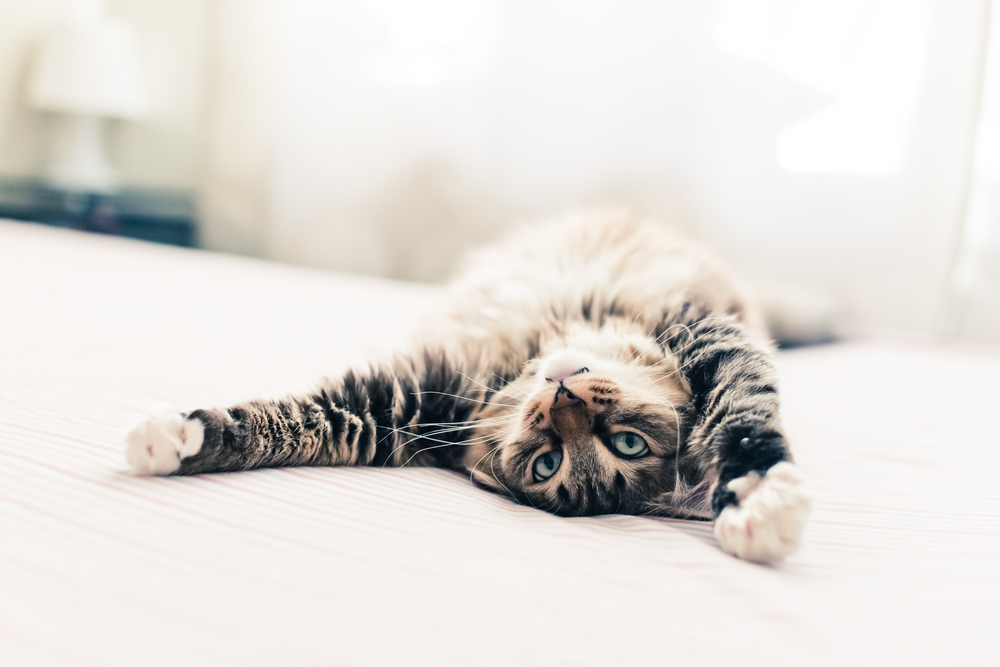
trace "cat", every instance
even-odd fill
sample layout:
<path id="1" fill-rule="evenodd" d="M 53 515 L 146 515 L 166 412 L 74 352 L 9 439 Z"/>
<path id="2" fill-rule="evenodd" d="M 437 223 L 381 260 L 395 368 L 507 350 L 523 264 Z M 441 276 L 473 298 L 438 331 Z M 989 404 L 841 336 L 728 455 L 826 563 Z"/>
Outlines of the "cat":
<path id="1" fill-rule="evenodd" d="M 761 319 L 730 272 L 707 249 L 668 228 L 616 210 L 574 213 L 546 224 L 526 226 L 493 246 L 473 253 L 408 352 L 326 382 L 311 392 L 277 401 L 252 401 L 227 408 L 158 415 L 139 425 L 126 438 L 126 457 L 134 474 L 182 475 L 296 465 L 435 466 L 464 472 L 476 486 L 559 516 L 577 516 L 619 513 L 714 520 L 714 533 L 723 551 L 762 564 L 779 561 L 797 549 L 812 503 L 811 489 L 793 460 L 781 428 L 773 349 Z"/>

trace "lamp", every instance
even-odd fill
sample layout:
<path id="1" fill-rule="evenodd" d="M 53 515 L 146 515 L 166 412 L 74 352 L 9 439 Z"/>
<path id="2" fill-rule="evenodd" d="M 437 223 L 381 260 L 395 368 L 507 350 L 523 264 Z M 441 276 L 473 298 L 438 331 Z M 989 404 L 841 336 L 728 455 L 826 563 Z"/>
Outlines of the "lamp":
<path id="1" fill-rule="evenodd" d="M 71 0 L 69 13 L 43 36 L 38 47 L 29 82 L 28 101 L 34 109 L 56 113 L 59 134 L 48 176 L 53 185 L 74 190 L 105 191 L 115 188 L 119 179 L 105 157 L 102 133 L 104 118 L 132 119 L 141 115 L 145 106 L 145 96 L 135 35 L 125 21 L 105 16 L 101 0 Z"/>

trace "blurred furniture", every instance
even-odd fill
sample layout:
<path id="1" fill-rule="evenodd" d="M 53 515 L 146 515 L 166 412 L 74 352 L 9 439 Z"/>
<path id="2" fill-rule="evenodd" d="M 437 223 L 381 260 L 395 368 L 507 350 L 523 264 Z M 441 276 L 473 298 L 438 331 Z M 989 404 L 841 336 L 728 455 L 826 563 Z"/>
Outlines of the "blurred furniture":
<path id="1" fill-rule="evenodd" d="M 48 173 L 53 186 L 84 191 L 105 191 L 116 187 L 119 179 L 105 157 L 102 132 L 104 118 L 135 119 L 144 111 L 146 103 L 136 38 L 130 26 L 121 20 L 104 16 L 101 0 L 70 0 L 66 17 L 51 27 L 44 35 L 38 47 L 29 83 L 28 102 L 36 110 L 58 114 L 53 150 L 54 158 Z"/>
<path id="2" fill-rule="evenodd" d="M 37 222 L 56 226 L 115 235 L 193 248 L 198 245 L 195 200 L 189 192 L 133 188 L 129 188 L 108 192 L 56 188 L 44 182 L 32 180 L 0 180 L 0 217 Z"/>
<path id="3" fill-rule="evenodd" d="M 702 665 L 781 666 L 992 665 L 1000 654 L 1000 503 L 996 413 L 1000 357 L 995 350 L 930 341 L 873 340 L 779 353 L 785 427 L 820 498 L 804 549 L 779 568 L 738 562 L 717 550 L 708 523 L 627 516 L 559 518 L 478 490 L 459 474 L 430 469 L 298 468 L 180 478 L 126 477 L 121 442 L 152 399 L 189 409 L 309 388 L 318 378 L 373 359 L 403 341 L 418 315 L 432 313 L 436 287 L 354 277 L 217 254 L 198 253 L 0 221 L 0 609 L 0 665 Z"/>

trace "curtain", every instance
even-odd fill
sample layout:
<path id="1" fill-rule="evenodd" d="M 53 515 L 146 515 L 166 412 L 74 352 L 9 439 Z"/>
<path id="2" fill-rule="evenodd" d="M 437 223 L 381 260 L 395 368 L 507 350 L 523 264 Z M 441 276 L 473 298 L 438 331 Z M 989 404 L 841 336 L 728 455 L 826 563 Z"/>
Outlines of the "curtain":
<path id="1" fill-rule="evenodd" d="M 956 253 L 948 291 L 942 307 L 939 331 L 974 339 L 1000 342 L 1000 8 L 993 6 L 988 25 L 989 37 L 983 72 L 978 128 L 973 159 L 973 168 L 960 243 Z"/>
<path id="2" fill-rule="evenodd" d="M 712 0 L 630 0 L 626 2 L 531 0 L 253 0 L 215 0 L 221 46 L 207 144 L 210 153 L 203 199 L 213 245 L 330 269 L 422 280 L 440 280 L 460 250 L 498 234 L 514 219 L 545 216 L 581 205 L 623 205 L 703 237 L 755 280 L 797 288 L 809 298 L 834 302 L 861 328 L 942 329 L 958 298 L 952 284 L 968 225 L 972 160 L 979 108 L 989 0 Z M 960 293 L 966 319 L 982 311 L 968 289 Z M 977 285 L 995 263 L 975 259 Z"/>

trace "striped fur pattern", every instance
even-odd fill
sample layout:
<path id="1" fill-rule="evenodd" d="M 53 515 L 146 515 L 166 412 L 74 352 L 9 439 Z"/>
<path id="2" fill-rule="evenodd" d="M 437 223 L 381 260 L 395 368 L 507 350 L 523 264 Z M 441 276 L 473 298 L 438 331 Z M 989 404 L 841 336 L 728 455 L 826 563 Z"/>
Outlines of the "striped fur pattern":
<path id="1" fill-rule="evenodd" d="M 565 516 L 623 513 L 717 519 L 717 535 L 724 549 L 750 560 L 772 561 L 795 549 L 811 501 L 782 436 L 772 351 L 756 316 L 727 270 L 700 246 L 622 211 L 580 213 L 541 226 L 527 226 L 497 245 L 472 256 L 409 353 L 325 383 L 311 392 L 277 401 L 253 401 L 224 409 L 207 409 L 159 417 L 139 426 L 128 437 L 127 456 L 135 473 L 190 474 L 293 465 L 436 466 L 462 471 L 477 485 L 540 509 Z"/>

